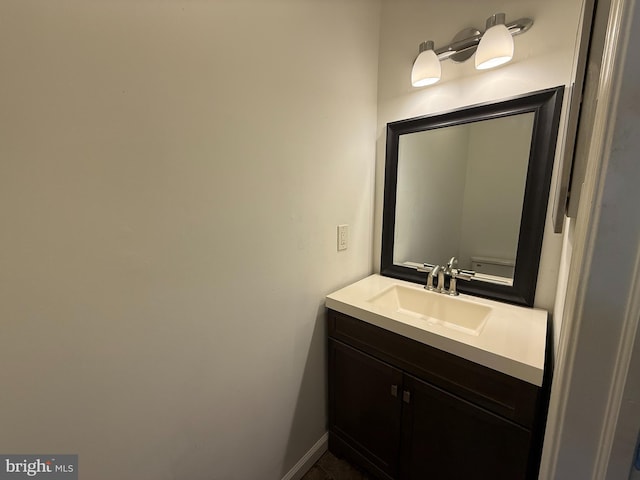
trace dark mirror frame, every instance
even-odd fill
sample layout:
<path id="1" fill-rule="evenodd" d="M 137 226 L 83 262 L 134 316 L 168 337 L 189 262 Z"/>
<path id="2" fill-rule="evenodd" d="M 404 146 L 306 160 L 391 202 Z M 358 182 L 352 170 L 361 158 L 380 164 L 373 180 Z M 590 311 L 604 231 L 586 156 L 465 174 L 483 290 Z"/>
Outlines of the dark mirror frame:
<path id="1" fill-rule="evenodd" d="M 422 284 L 426 283 L 426 274 L 409 267 L 393 264 L 399 139 L 401 135 L 532 112 L 535 113 L 519 235 L 513 282 L 511 286 L 476 280 L 458 282 L 458 288 L 460 292 L 527 306 L 533 306 L 535 294 L 555 152 L 564 87 L 561 86 L 495 102 L 476 105 L 442 113 L 388 123 L 387 129 L 384 202 L 382 240 L 381 275 Z M 420 261 L 430 262 L 428 258 Z"/>

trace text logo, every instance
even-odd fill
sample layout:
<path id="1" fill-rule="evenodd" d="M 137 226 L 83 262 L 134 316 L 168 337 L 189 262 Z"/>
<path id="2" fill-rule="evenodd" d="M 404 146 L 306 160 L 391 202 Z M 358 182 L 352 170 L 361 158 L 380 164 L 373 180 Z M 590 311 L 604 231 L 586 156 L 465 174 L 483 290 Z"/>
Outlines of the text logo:
<path id="1" fill-rule="evenodd" d="M 78 480 L 78 455 L 0 455 L 0 480 L 27 480 L 31 479 L 44 480 Z"/>

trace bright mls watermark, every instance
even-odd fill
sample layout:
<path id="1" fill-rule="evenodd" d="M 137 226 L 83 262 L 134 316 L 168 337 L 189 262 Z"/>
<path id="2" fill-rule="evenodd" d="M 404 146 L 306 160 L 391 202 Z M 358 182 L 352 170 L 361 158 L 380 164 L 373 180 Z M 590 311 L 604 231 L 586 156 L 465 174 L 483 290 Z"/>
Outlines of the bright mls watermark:
<path id="1" fill-rule="evenodd" d="M 0 455 L 0 480 L 14 480 L 31 479 L 54 480 L 78 480 L 78 455 Z"/>

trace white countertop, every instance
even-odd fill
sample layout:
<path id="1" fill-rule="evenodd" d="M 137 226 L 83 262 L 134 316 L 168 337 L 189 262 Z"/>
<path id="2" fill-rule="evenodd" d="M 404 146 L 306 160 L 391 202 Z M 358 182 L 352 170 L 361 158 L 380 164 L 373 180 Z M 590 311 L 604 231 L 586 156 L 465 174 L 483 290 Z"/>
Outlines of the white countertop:
<path id="1" fill-rule="evenodd" d="M 326 296 L 326 307 L 385 329 L 528 382 L 538 386 L 542 385 L 544 367 L 547 321 L 547 312 L 543 310 L 516 306 L 469 295 L 461 294 L 456 298 L 490 307 L 491 311 L 481 332 L 476 336 L 439 325 L 433 325 L 419 318 L 379 307 L 367 301 L 383 291 L 395 285 L 422 290 L 420 285 L 375 274 Z"/>

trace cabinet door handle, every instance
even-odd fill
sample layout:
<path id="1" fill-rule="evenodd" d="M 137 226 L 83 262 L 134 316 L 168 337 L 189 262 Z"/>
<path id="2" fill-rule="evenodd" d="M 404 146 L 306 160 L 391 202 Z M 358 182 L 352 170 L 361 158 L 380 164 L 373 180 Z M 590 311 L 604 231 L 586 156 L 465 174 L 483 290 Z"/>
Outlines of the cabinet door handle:
<path id="1" fill-rule="evenodd" d="M 403 390 L 403 401 L 408 404 L 410 403 L 411 395 L 410 391 L 405 390 L 404 392 Z"/>
<path id="2" fill-rule="evenodd" d="M 396 385 L 391 385 L 391 394 L 393 397 L 397 397 L 398 395 L 398 386 Z"/>

